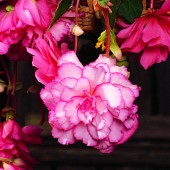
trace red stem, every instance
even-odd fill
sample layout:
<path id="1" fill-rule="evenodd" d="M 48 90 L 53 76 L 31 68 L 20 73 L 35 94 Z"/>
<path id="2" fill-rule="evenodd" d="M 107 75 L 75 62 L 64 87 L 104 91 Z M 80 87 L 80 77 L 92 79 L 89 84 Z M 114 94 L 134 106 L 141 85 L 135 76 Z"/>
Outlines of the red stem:
<path id="1" fill-rule="evenodd" d="M 150 0 L 150 11 L 153 12 L 154 8 L 154 0 Z"/>
<path id="2" fill-rule="evenodd" d="M 75 13 L 75 25 L 78 25 L 78 8 L 80 1 L 81 0 L 77 0 L 76 4 Z M 78 43 L 78 36 L 75 36 L 74 45 L 74 51 L 76 54 Z"/>
<path id="3" fill-rule="evenodd" d="M 105 21 L 106 33 L 106 53 L 105 53 L 107 57 L 109 57 L 110 47 L 110 25 L 108 13 L 108 10 L 104 9 L 102 9 L 103 16 Z"/>
<path id="4" fill-rule="evenodd" d="M 16 99 L 17 101 L 15 91 L 16 90 L 16 86 L 17 72 L 17 61 L 14 61 L 13 77 L 12 84 L 12 90 L 11 94 L 13 95 L 13 102 L 14 114 L 14 118 L 16 118 L 16 112 L 17 104 Z"/>

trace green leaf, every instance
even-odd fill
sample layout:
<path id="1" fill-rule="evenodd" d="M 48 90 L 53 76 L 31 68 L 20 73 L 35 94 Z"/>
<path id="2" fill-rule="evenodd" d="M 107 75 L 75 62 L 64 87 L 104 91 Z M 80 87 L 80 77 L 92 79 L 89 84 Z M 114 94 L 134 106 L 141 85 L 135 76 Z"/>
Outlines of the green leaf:
<path id="1" fill-rule="evenodd" d="M 119 46 L 118 45 L 116 41 L 116 37 L 113 31 L 111 29 L 110 31 L 110 40 L 111 38 L 110 43 L 110 49 L 111 51 L 118 60 L 120 60 L 122 56 L 122 53 Z"/>
<path id="2" fill-rule="evenodd" d="M 104 7 L 108 4 L 106 3 L 110 0 L 100 0 L 98 1 L 100 5 L 100 6 Z"/>
<path id="3" fill-rule="evenodd" d="M 142 12 L 143 7 L 142 2 L 142 0 L 122 0 L 118 9 L 118 14 L 121 18 L 122 17 L 128 21 L 128 22 L 133 23 L 134 19 L 135 18 L 140 17 L 140 16 Z"/>
<path id="4" fill-rule="evenodd" d="M 58 19 L 68 10 L 72 3 L 72 0 L 61 0 L 61 1 L 58 7 L 55 12 L 55 14 L 53 18 L 49 28 L 51 28 Z"/>
<path id="5" fill-rule="evenodd" d="M 16 82 L 16 85 L 15 90 L 20 90 L 22 87 L 22 82 Z M 13 91 L 12 90 L 12 84 L 8 84 L 7 87 L 7 92 Z"/>
<path id="6" fill-rule="evenodd" d="M 109 19 L 111 28 L 113 28 L 115 20 L 115 18 L 117 10 L 117 6 L 116 2 L 118 1 L 115 0 L 110 0 L 110 2 L 114 5 L 110 6 L 110 8 L 112 11 L 112 13 L 109 13 Z"/>

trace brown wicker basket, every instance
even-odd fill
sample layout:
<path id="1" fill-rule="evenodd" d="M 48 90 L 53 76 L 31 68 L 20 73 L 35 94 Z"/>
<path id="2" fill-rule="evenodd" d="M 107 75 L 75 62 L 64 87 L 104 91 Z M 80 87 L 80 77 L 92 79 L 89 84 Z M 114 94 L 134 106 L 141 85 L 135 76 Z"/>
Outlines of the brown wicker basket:
<path id="1" fill-rule="evenodd" d="M 94 20 L 96 20 L 95 15 L 93 8 L 93 0 L 85 0 L 87 1 L 83 0 L 85 1 L 80 1 L 79 10 L 80 13 L 84 13 L 85 14 L 81 17 L 79 17 L 78 21 L 78 25 L 82 28 L 84 32 L 94 32 L 95 30 L 96 21 Z M 75 6 L 73 6 L 72 8 L 73 12 L 75 10 Z"/>

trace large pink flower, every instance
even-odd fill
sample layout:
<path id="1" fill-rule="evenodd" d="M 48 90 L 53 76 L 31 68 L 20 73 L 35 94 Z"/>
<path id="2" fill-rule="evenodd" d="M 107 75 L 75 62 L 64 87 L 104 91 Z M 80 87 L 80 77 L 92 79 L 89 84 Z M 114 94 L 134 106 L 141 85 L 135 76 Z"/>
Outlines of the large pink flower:
<path id="1" fill-rule="evenodd" d="M 12 170 L 30 170 L 32 169 L 32 165 L 33 165 L 38 162 L 32 158 L 28 147 L 28 144 L 39 144 L 41 141 L 40 135 L 42 131 L 38 128 L 34 126 L 29 125 L 22 128 L 13 120 L 10 119 L 3 123 L 0 123 L 0 169 L 7 170 L 11 169 Z"/>
<path id="2" fill-rule="evenodd" d="M 142 66 L 146 69 L 155 63 L 159 63 L 166 60 L 169 52 L 170 52 L 170 14 L 168 13 L 170 10 L 170 1 L 166 0 L 160 10 L 157 10 L 153 12 L 149 12 L 143 16 L 139 18 L 135 19 L 135 22 L 125 29 L 121 30 L 117 35 L 118 39 L 121 39 L 122 43 L 121 48 L 123 52 L 130 52 L 137 53 L 141 52 L 141 57 L 140 62 Z"/>
<path id="3" fill-rule="evenodd" d="M 132 103 L 139 94 L 139 87 L 131 84 L 131 83 L 128 79 L 129 73 L 125 67 L 119 67 L 115 66 L 115 62 L 112 58 L 107 58 L 101 55 L 96 61 L 86 66 L 82 66 L 74 52 L 71 51 L 61 57 L 59 61 L 60 67 L 58 70 L 58 76 L 50 83 L 46 84 L 45 88 L 41 92 L 41 97 L 49 111 L 49 122 L 52 127 L 52 135 L 62 144 L 72 144 L 79 140 L 86 144 L 88 146 L 92 146 L 98 149 L 102 152 L 107 153 L 111 152 L 117 145 L 124 142 L 134 133 L 138 126 L 137 106 Z"/>

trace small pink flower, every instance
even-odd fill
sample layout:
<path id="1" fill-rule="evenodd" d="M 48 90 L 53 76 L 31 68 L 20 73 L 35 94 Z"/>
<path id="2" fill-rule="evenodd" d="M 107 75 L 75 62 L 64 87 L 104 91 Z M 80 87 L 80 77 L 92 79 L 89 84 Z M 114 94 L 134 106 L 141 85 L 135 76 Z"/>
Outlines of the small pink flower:
<path id="1" fill-rule="evenodd" d="M 32 61 L 33 66 L 37 67 L 38 69 L 35 74 L 38 81 L 44 84 L 51 82 L 58 73 L 58 59 L 61 55 L 61 52 L 58 47 L 52 36 L 49 33 L 47 37 L 48 38 L 48 42 L 47 43 L 44 39 L 40 39 L 40 38 L 35 41 L 36 43 L 36 48 L 38 49 L 27 48 L 27 51 L 31 54 L 33 55 L 33 63 Z"/>
<path id="2" fill-rule="evenodd" d="M 159 63 L 166 60 L 170 51 L 170 30 L 170 14 L 168 13 L 170 9 L 170 1 L 166 0 L 160 10 L 157 10 L 153 12 L 149 12 L 145 15 L 139 18 L 135 19 L 135 22 L 125 29 L 121 30 L 117 35 L 118 40 L 122 40 L 121 48 L 123 52 L 127 52 L 140 53 L 141 51 L 141 56 L 140 61 L 141 65 L 146 69 L 155 63 Z"/>
<path id="3" fill-rule="evenodd" d="M 25 23 L 25 24 L 33 26 L 38 26 L 36 25 L 43 27 L 48 27 L 51 21 L 52 17 L 50 9 L 46 0 L 36 0 L 38 1 L 32 0 L 18 0 L 18 1 L 15 6 L 15 11 L 19 19 Z"/>
<path id="4" fill-rule="evenodd" d="M 51 82 L 46 84 L 44 89 L 41 92 L 41 97 L 49 111 L 49 122 L 52 127 L 52 135 L 62 144 L 72 144 L 80 140 L 88 146 L 92 146 L 105 153 L 110 153 L 117 145 L 126 141 L 134 133 L 138 126 L 137 106 L 133 104 L 134 101 L 139 94 L 139 87 L 131 84 L 131 83 L 128 79 L 129 73 L 125 67 L 119 67 L 115 66 L 115 62 L 112 58 L 107 58 L 101 55 L 99 57 L 96 61 L 86 66 L 82 66 L 74 52 L 70 51 L 62 56 L 59 60 L 60 66 L 58 70 L 58 76 Z"/>
<path id="5" fill-rule="evenodd" d="M 62 19 L 60 19 L 57 21 L 56 22 L 49 30 L 49 31 L 53 36 L 56 40 L 57 42 L 65 40 L 68 37 L 73 37 L 72 33 L 71 32 L 72 29 L 75 24 L 73 20 L 61 18 Z"/>
<path id="6" fill-rule="evenodd" d="M 18 19 L 14 10 L 14 7 L 10 5 L 8 7 L 8 3 L 7 2 L 6 7 L 9 11 L 8 11 L 3 7 L 1 7 L 0 14 L 0 19 L 1 17 L 0 24 L 0 55 L 5 54 L 7 53 L 9 48 L 11 44 L 16 44 L 21 39 L 23 35 L 23 31 L 21 30 L 25 25 Z"/>
<path id="7" fill-rule="evenodd" d="M 20 170 L 31 170 L 33 165 L 38 162 L 32 158 L 28 147 L 28 144 L 39 144 L 41 141 L 40 135 L 42 131 L 38 128 L 34 126 L 29 125 L 22 128 L 13 120 L 10 119 L 3 123 L 0 123 L 0 169 L 9 170 L 9 169 Z"/>

